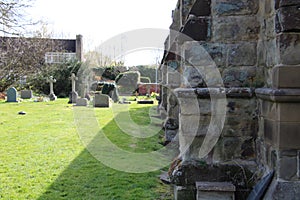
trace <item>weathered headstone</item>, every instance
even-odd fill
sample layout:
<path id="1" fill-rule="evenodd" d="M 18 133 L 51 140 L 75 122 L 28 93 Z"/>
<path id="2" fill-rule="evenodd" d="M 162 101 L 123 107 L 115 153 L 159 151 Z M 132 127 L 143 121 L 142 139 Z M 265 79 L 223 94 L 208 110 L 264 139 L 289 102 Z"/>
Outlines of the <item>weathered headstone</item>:
<path id="1" fill-rule="evenodd" d="M 76 76 L 73 72 L 70 78 L 72 82 L 72 90 L 69 95 L 69 102 L 67 103 L 76 103 L 76 102 L 78 98 L 78 94 L 75 89 L 76 81 L 77 79 L 78 81 L 78 77 L 76 77 Z"/>
<path id="2" fill-rule="evenodd" d="M 11 89 L 10 87 L 7 91 L 7 102 L 18 102 L 17 99 L 17 91 L 13 86 Z"/>
<path id="3" fill-rule="evenodd" d="M 77 98 L 76 106 L 87 106 L 88 104 L 88 99 L 86 98 L 79 98 L 78 100 Z"/>
<path id="4" fill-rule="evenodd" d="M 90 88 L 88 79 L 86 79 L 85 82 L 85 90 L 84 94 L 86 99 L 89 100 L 90 100 L 90 97 L 89 92 Z"/>
<path id="5" fill-rule="evenodd" d="M 32 90 L 22 90 L 21 93 L 21 98 L 24 99 L 31 99 L 33 96 Z"/>
<path id="6" fill-rule="evenodd" d="M 96 93 L 94 99 L 94 107 L 109 107 L 109 96 L 104 94 Z"/>
<path id="7" fill-rule="evenodd" d="M 53 83 L 57 82 L 55 81 L 57 80 L 52 77 L 54 76 L 50 76 L 47 82 L 49 82 L 50 86 L 50 92 L 49 97 L 50 101 L 55 101 L 57 98 L 55 94 L 54 93 L 53 87 Z"/>

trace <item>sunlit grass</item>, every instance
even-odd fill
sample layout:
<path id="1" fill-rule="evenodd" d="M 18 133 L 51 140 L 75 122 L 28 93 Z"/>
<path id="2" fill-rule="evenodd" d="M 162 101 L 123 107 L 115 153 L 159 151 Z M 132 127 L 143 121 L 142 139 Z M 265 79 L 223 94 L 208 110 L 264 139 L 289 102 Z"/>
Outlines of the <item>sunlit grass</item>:
<path id="1" fill-rule="evenodd" d="M 47 102 L 37 103 L 33 102 L 11 103 L 0 102 L 0 199 L 101 199 L 105 200 L 116 199 L 171 199 L 168 194 L 170 192 L 169 187 L 162 184 L 157 177 L 160 173 L 160 171 L 150 173 L 138 174 L 131 174 L 117 171 L 105 166 L 93 157 L 84 147 L 77 134 L 72 105 L 67 104 L 68 99 L 60 99 L 54 102 Z M 160 138 L 159 134 L 150 138 L 144 139 L 139 139 L 131 137 L 121 131 L 113 120 L 113 115 L 111 109 L 95 109 L 96 117 L 110 140 L 122 148 L 136 152 L 150 151 L 160 148 L 159 142 Z M 149 107 L 146 105 L 131 105 L 130 113 L 134 121 L 138 124 L 145 124 L 149 123 L 148 111 Z M 18 111 L 25 111 L 27 115 L 18 115 Z"/>

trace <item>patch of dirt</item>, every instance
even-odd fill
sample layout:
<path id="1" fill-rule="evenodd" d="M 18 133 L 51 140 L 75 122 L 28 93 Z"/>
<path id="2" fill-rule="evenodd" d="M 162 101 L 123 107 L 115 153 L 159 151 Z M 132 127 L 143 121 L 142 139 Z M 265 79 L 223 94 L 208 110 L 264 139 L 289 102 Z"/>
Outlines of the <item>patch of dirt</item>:
<path id="1" fill-rule="evenodd" d="M 5 100 L 6 96 L 4 93 L 0 92 L 0 100 Z"/>

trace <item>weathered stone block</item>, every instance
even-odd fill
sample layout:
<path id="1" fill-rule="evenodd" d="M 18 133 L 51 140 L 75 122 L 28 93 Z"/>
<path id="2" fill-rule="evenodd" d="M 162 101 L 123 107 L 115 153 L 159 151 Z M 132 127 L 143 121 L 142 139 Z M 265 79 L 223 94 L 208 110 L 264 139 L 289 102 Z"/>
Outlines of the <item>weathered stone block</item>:
<path id="1" fill-rule="evenodd" d="M 232 183 L 226 182 L 196 182 L 197 196 L 197 200 L 217 200 L 215 199 L 222 200 L 234 200 L 235 198 L 234 191 L 235 193 L 236 189 L 235 187 Z"/>
<path id="2" fill-rule="evenodd" d="M 205 81 L 205 73 L 202 72 L 205 71 L 198 68 L 190 66 L 184 66 L 183 75 L 183 85 L 186 87 L 198 88 L 199 87 L 204 87 L 206 86 Z"/>
<path id="3" fill-rule="evenodd" d="M 167 85 L 173 88 L 179 87 L 181 84 L 181 77 L 180 73 L 176 72 L 168 72 L 167 75 Z"/>
<path id="4" fill-rule="evenodd" d="M 300 12 L 299 8 L 300 2 L 298 6 L 280 7 L 278 10 L 276 18 L 276 31 L 277 33 L 281 32 L 294 31 L 300 30 Z"/>
<path id="5" fill-rule="evenodd" d="M 211 19 L 206 17 L 193 17 L 193 19 L 189 19 L 185 25 L 184 26 L 178 39 L 181 43 L 185 41 L 208 41 L 206 40 L 210 39 L 211 31 Z"/>
<path id="6" fill-rule="evenodd" d="M 272 77 L 273 87 L 278 88 L 300 88 L 300 80 L 299 76 L 300 72 L 300 66 L 277 66 L 273 68 L 273 72 Z"/>
<path id="7" fill-rule="evenodd" d="M 186 115 L 196 115 L 200 113 L 200 110 L 197 97 L 195 95 L 195 98 L 184 98 L 180 99 L 180 113 Z"/>
<path id="8" fill-rule="evenodd" d="M 222 16 L 231 15 L 247 15 L 256 14 L 258 10 L 259 6 L 258 1 L 248 0 L 215 0 L 217 1 L 212 1 L 214 2 L 213 7 L 213 13 L 216 15 L 224 15 Z"/>
<path id="9" fill-rule="evenodd" d="M 211 0 L 197 0 L 194 4 L 190 12 L 190 14 L 192 14 L 196 16 L 209 16 L 211 13 L 211 9 L 210 4 L 211 6 Z"/>
<path id="10" fill-rule="evenodd" d="M 274 10 L 275 6 L 275 1 L 273 0 L 266 0 L 262 1 L 258 1 L 261 3 L 260 7 L 264 7 L 261 5 L 264 4 L 264 6 L 265 10 L 264 8 L 265 15 L 270 15 L 274 12 L 275 8 Z"/>
<path id="11" fill-rule="evenodd" d="M 210 117 L 206 117 L 198 115 L 180 115 L 179 120 L 180 118 L 180 128 L 181 132 L 183 135 L 194 136 L 206 135 L 208 130 L 208 126 L 210 123 Z"/>
<path id="12" fill-rule="evenodd" d="M 279 157 L 278 164 L 278 178 L 288 181 L 294 180 L 297 179 L 297 157 L 295 156 L 292 157 L 288 156 L 284 156 L 280 158 Z"/>
<path id="13" fill-rule="evenodd" d="M 265 140 L 275 148 L 284 149 L 300 149 L 300 122 L 282 122 L 271 120 L 266 120 L 265 118 L 264 129 Z"/>
<path id="14" fill-rule="evenodd" d="M 267 119 L 275 121 L 288 122 L 300 122 L 300 114 L 299 116 L 300 108 L 300 104 L 298 103 L 293 102 L 287 103 L 289 102 L 279 103 L 268 101 L 261 101 L 260 104 L 260 114 Z"/>
<path id="15" fill-rule="evenodd" d="M 277 64 L 290 65 L 295 65 L 300 64 L 300 58 L 299 54 L 300 50 L 300 33 L 292 33 L 288 34 L 286 33 L 282 33 L 277 36 L 278 55 L 277 54 L 278 59 Z"/>
<path id="16" fill-rule="evenodd" d="M 291 6 L 295 5 L 299 5 L 300 4 L 298 0 L 275 0 L 275 8 L 277 9 L 281 7 Z"/>
<path id="17" fill-rule="evenodd" d="M 227 87 L 246 87 L 253 86 L 255 83 L 256 72 L 257 68 L 253 66 L 249 66 L 251 67 L 233 67 L 227 68 L 223 71 L 222 76 L 224 82 L 224 86 Z"/>
<path id="18" fill-rule="evenodd" d="M 226 53 L 227 49 L 225 45 L 221 43 L 214 43 L 194 42 L 185 42 L 183 46 L 183 53 L 182 57 L 184 58 L 184 61 L 195 66 L 208 66 L 214 64 L 215 62 L 217 66 L 223 66 L 225 65 L 226 57 Z"/>
<path id="19" fill-rule="evenodd" d="M 278 122 L 277 126 L 279 126 L 279 133 L 280 135 L 278 143 L 279 148 L 286 149 L 284 148 L 291 149 L 300 149 L 300 122 L 294 123 L 296 122 Z"/>
<path id="20" fill-rule="evenodd" d="M 228 47 L 228 66 L 252 66 L 256 65 L 257 61 L 257 43 L 255 42 L 241 42 L 237 44 L 233 44 L 229 46 Z"/>
<path id="21" fill-rule="evenodd" d="M 167 83 L 167 76 L 166 78 L 167 72 L 167 65 L 161 65 L 160 69 L 161 73 L 161 82 L 163 85 Z"/>
<path id="22" fill-rule="evenodd" d="M 177 200 L 196 200 L 195 197 L 193 190 L 189 189 L 185 188 L 187 187 L 179 186 L 175 186 L 174 189 L 174 199 Z"/>
<path id="23" fill-rule="evenodd" d="M 277 111 L 276 107 L 276 103 L 269 101 L 259 100 L 259 108 L 260 114 L 259 112 L 260 116 L 261 116 L 267 119 L 275 120 L 276 111 Z"/>
<path id="24" fill-rule="evenodd" d="M 253 16 L 233 16 L 231 17 L 226 17 L 214 18 L 213 21 L 213 33 L 212 33 L 214 41 L 231 41 L 250 40 L 257 40 L 258 38 L 258 34 L 260 29 L 260 25 L 258 21 L 257 17 Z"/>
<path id="25" fill-rule="evenodd" d="M 276 52 L 277 46 L 275 38 L 274 40 L 272 39 L 273 40 L 268 40 L 265 42 L 266 56 L 266 61 L 265 65 L 268 67 L 272 67 L 277 63 L 276 59 L 277 55 L 277 50 Z"/>
<path id="26" fill-rule="evenodd" d="M 199 152 L 201 148 L 203 143 L 204 137 L 199 137 L 184 135 L 179 129 L 179 136 L 180 152 L 182 156 L 182 160 L 185 161 L 197 160 L 201 160 L 202 158 L 199 157 Z"/>
<path id="27" fill-rule="evenodd" d="M 300 181 L 287 181 L 275 179 L 273 179 L 273 181 L 267 191 L 264 197 L 264 199 L 280 200 L 285 199 L 292 199 L 296 200 L 300 198 L 297 197 L 300 197 Z"/>
<path id="28" fill-rule="evenodd" d="M 298 103 L 294 103 L 290 102 L 292 103 L 280 103 L 278 106 L 279 111 L 277 112 L 278 114 L 278 120 L 282 121 L 283 122 L 300 122 L 300 113 L 299 115 L 300 109 L 300 104 Z"/>
<path id="29" fill-rule="evenodd" d="M 235 158 L 239 158 L 240 156 L 241 143 L 240 138 L 232 137 L 228 137 L 230 138 L 222 138 L 223 148 L 223 157 L 224 161 L 229 160 L 231 160 Z"/>

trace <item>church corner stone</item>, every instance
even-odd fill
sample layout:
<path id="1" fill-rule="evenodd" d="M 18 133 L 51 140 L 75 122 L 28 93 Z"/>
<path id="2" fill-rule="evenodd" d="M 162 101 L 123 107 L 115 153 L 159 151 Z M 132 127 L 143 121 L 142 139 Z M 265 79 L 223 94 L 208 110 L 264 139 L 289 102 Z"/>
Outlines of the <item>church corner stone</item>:
<path id="1" fill-rule="evenodd" d="M 225 183 L 232 183 L 236 189 L 232 191 L 235 199 L 246 199 L 258 181 L 272 170 L 275 176 L 270 185 L 266 185 L 265 199 L 278 199 L 299 196 L 300 186 L 300 170 L 299 165 L 300 153 L 300 116 L 300 84 L 299 80 L 300 58 L 300 25 L 299 10 L 300 2 L 296 0 L 285 1 L 281 0 L 240 0 L 214 0 L 178 0 L 177 6 L 173 13 L 173 20 L 172 29 L 188 36 L 181 35 L 176 41 L 176 33 L 167 38 L 165 49 L 166 53 L 159 70 L 161 74 L 163 87 L 161 94 L 163 100 L 160 107 L 165 109 L 166 118 L 165 130 L 176 131 L 181 154 L 172 164 L 170 176 L 175 188 L 175 199 L 201 199 L 200 195 L 202 191 L 197 191 L 197 183 L 207 183 L 212 186 L 220 184 L 226 190 Z M 210 131 L 217 132 L 210 124 L 212 119 L 220 117 L 222 112 L 215 112 L 210 93 L 222 89 L 226 99 L 226 104 L 222 105 L 225 109 L 225 120 L 217 141 L 205 157 L 198 156 L 207 135 Z M 222 82 L 214 79 L 212 75 L 212 69 L 217 69 Z M 175 56 L 168 53 L 174 47 L 180 54 Z M 179 65 L 170 71 L 167 66 L 171 62 Z M 202 30 L 194 31 L 195 26 Z M 217 200 L 223 197 L 216 195 Z M 249 177 L 257 177 L 250 181 Z M 209 60 L 204 55 L 210 55 Z M 180 163 L 173 167 L 174 163 Z M 169 43 L 174 40 L 174 44 Z"/>

